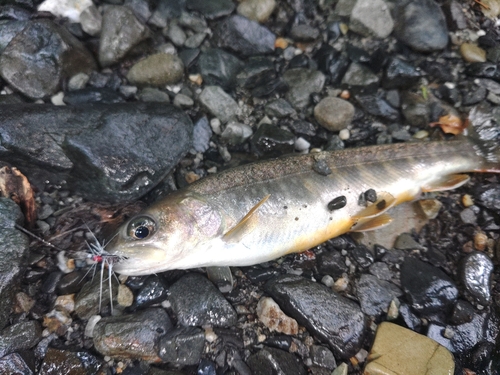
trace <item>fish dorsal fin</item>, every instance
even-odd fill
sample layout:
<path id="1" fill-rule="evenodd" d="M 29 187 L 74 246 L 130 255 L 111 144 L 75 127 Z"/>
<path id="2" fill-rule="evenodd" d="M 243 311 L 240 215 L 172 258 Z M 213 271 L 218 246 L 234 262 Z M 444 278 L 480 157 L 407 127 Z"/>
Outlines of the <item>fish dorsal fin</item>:
<path id="1" fill-rule="evenodd" d="M 377 192 L 377 201 L 362 210 L 353 216 L 353 220 L 362 220 L 376 217 L 380 215 L 392 207 L 396 204 L 396 200 L 394 196 L 387 192 Z"/>
<path id="2" fill-rule="evenodd" d="M 374 230 L 385 226 L 391 223 L 393 220 L 391 216 L 387 214 L 382 214 L 370 219 L 361 220 L 351 228 L 350 232 L 362 232 Z"/>
<path id="3" fill-rule="evenodd" d="M 237 242 L 256 225 L 256 216 L 254 215 L 261 206 L 270 198 L 270 194 L 263 198 L 263 199 L 250 209 L 250 211 L 232 228 L 226 233 L 224 235 L 222 238 L 225 242 Z"/>
<path id="4" fill-rule="evenodd" d="M 451 175 L 445 176 L 435 181 L 429 183 L 422 186 L 422 192 L 431 192 L 438 191 L 451 190 L 457 188 L 461 186 L 470 180 L 469 176 L 465 174 L 455 174 Z"/>

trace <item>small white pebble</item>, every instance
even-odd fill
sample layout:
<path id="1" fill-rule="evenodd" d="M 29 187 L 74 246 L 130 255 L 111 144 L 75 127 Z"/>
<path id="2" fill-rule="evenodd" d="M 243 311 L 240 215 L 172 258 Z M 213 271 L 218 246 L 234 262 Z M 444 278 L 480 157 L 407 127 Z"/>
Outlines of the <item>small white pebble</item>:
<path id="1" fill-rule="evenodd" d="M 342 129 L 339 133 L 339 138 L 342 140 L 346 140 L 350 138 L 350 131 L 347 129 Z"/>
<path id="2" fill-rule="evenodd" d="M 215 134 L 220 135 L 221 133 L 221 123 L 219 119 L 217 118 L 212 118 L 214 119 L 210 120 L 210 125 L 212 129 L 212 130 Z"/>
<path id="3" fill-rule="evenodd" d="M 56 94 L 51 97 L 51 103 L 54 105 L 58 106 L 62 106 L 66 105 L 63 100 L 64 96 L 64 92 L 60 91 L 62 92 L 60 92 Z"/>
<path id="4" fill-rule="evenodd" d="M 326 286 L 330 288 L 334 285 L 334 280 L 331 276 L 327 275 L 325 275 L 321 280 L 322 283 Z"/>
<path id="5" fill-rule="evenodd" d="M 73 269 L 68 266 L 68 260 L 65 256 L 65 252 L 63 251 L 61 251 L 57 253 L 57 263 L 58 267 L 61 271 L 65 273 L 69 273 L 73 271 Z"/>
<path id="6" fill-rule="evenodd" d="M 368 355 L 368 353 L 365 349 L 361 349 L 355 356 L 358 361 L 358 362 L 362 363 L 365 362 Z"/>
<path id="7" fill-rule="evenodd" d="M 295 140 L 295 149 L 300 152 L 309 150 L 310 144 L 308 141 L 301 137 L 300 137 Z"/>
<path id="8" fill-rule="evenodd" d="M 451 327 L 447 326 L 443 332 L 443 335 L 445 338 L 452 339 L 455 334 L 455 332 Z"/>
<path id="9" fill-rule="evenodd" d="M 217 335 L 213 330 L 211 327 L 207 327 L 206 329 L 205 327 L 205 340 L 210 343 L 211 343 L 217 340 L 218 336 Z"/>

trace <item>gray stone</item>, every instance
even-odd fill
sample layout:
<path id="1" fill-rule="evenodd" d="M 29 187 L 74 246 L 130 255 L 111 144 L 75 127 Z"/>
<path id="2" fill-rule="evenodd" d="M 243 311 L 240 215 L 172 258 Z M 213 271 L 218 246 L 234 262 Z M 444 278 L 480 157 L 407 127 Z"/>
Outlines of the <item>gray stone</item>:
<path id="1" fill-rule="evenodd" d="M 13 38 L 25 28 L 30 22 L 25 21 L 9 20 L 0 20 L 0 53 L 3 53 L 4 50 Z"/>
<path id="2" fill-rule="evenodd" d="M 205 32 L 200 32 L 202 33 L 197 33 L 192 35 L 186 39 L 184 45 L 186 48 L 190 48 L 192 49 L 197 48 L 202 44 L 208 34 Z"/>
<path id="3" fill-rule="evenodd" d="M 345 100 L 334 97 L 326 97 L 317 104 L 314 109 L 314 116 L 320 125 L 331 131 L 337 132 L 347 127 L 351 122 L 354 116 L 354 112 L 355 110 L 353 105 Z"/>
<path id="4" fill-rule="evenodd" d="M 199 97 L 200 104 L 208 110 L 210 114 L 218 118 L 222 123 L 226 123 L 231 119 L 237 116 L 239 112 L 238 103 L 219 86 L 206 86 Z"/>
<path id="5" fill-rule="evenodd" d="M 254 374 L 275 374 L 298 375 L 306 375 L 307 371 L 303 363 L 293 354 L 280 349 L 265 347 L 265 348 L 250 356 L 247 361 L 248 365 Z"/>
<path id="6" fill-rule="evenodd" d="M 295 114 L 296 112 L 290 104 L 284 99 L 280 98 L 272 101 L 268 103 L 265 107 L 265 111 L 266 115 L 273 117 L 281 118 L 289 116 Z"/>
<path id="7" fill-rule="evenodd" d="M 140 359 L 149 362 L 160 362 L 161 360 L 157 354 L 159 350 L 158 344 L 160 339 L 172 329 L 172 324 L 168 315 L 162 308 L 152 308 L 137 313 L 112 317 L 107 317 L 100 320 L 96 325 L 93 332 L 93 340 L 95 349 L 103 355 L 124 358 Z"/>
<path id="8" fill-rule="evenodd" d="M 286 314 L 296 319 L 300 325 L 304 326 L 318 338 L 328 343 L 336 356 L 343 359 L 348 359 L 359 351 L 363 342 L 365 319 L 363 314 L 357 304 L 322 285 L 298 276 L 284 275 L 271 280 L 265 284 L 264 289 L 279 305 Z"/>
<path id="9" fill-rule="evenodd" d="M 490 258 L 485 253 L 476 251 L 469 254 L 464 258 L 462 262 L 460 276 L 462 283 L 468 293 L 474 301 L 482 305 L 488 305 L 491 301 L 491 277 L 494 266 Z"/>
<path id="10" fill-rule="evenodd" d="M 194 104 L 194 100 L 190 97 L 186 95 L 182 94 L 177 94 L 174 99 L 173 104 L 173 105 L 181 108 L 185 108 L 192 107 Z"/>
<path id="11" fill-rule="evenodd" d="M 372 72 L 369 68 L 364 65 L 356 63 L 351 63 L 344 76 L 342 80 L 342 84 L 348 86 L 354 93 L 365 92 L 371 92 L 376 90 L 378 86 L 380 81 L 379 77 Z"/>
<path id="12" fill-rule="evenodd" d="M 339 0 L 336 5 L 335 9 L 335 13 L 340 16 L 345 16 L 349 17 L 351 14 L 353 9 L 356 4 L 356 0 Z"/>
<path id="13" fill-rule="evenodd" d="M 209 325 L 222 327 L 231 326 L 236 323 L 237 315 L 233 308 L 218 289 L 203 275 L 196 273 L 188 273 L 170 287 L 170 296 L 169 300 L 180 325 L 185 326 L 202 326 Z"/>
<path id="14" fill-rule="evenodd" d="M 146 87 L 138 94 L 138 98 L 140 101 L 147 102 L 155 102 L 170 103 L 170 99 L 169 95 L 165 92 L 161 90 L 156 88 Z"/>
<path id="15" fill-rule="evenodd" d="M 147 57 L 132 66 L 127 75 L 127 78 L 131 84 L 139 86 L 148 86 L 163 87 L 167 85 L 176 83 L 181 80 L 184 74 L 184 66 L 182 60 L 177 56 L 171 54 L 159 53 Z"/>
<path id="16" fill-rule="evenodd" d="M 168 26 L 168 31 L 167 31 L 165 36 L 166 36 L 171 40 L 173 44 L 179 47 L 184 45 L 185 42 L 187 37 L 185 33 L 181 27 L 176 23 L 173 23 Z"/>
<path id="17" fill-rule="evenodd" d="M 89 73 L 97 67 L 93 57 L 77 39 L 64 28 L 48 20 L 39 20 L 31 22 L 19 33 L 13 38 L 2 54 L 0 60 L 0 74 L 12 87 L 29 97 L 35 99 L 44 98 L 55 93 L 60 89 L 62 81 L 80 72 Z"/>
<path id="18" fill-rule="evenodd" d="M 169 332 L 159 340 L 159 350 L 158 352 L 159 356 L 163 361 L 183 366 L 192 365 L 197 365 L 199 362 L 203 351 L 205 340 L 204 332 L 200 328 L 192 327 L 179 327 L 174 330 Z"/>
<path id="19" fill-rule="evenodd" d="M 0 281 L 0 302 L 0 328 L 5 327 L 10 320 L 9 318 L 15 302 L 15 294 L 20 285 L 22 275 L 24 271 L 21 260 L 26 256 L 28 251 L 29 241 L 26 235 L 15 228 L 15 224 L 23 225 L 23 215 L 20 209 L 11 199 L 0 197 Z"/>
<path id="20" fill-rule="evenodd" d="M 397 38 L 414 49 L 421 52 L 430 52 L 440 50 L 446 47 L 448 43 L 448 32 L 444 15 L 439 5 L 433 0 L 404 0 L 396 3 L 394 13 L 395 27 L 394 31 Z"/>
<path id="21" fill-rule="evenodd" d="M 186 0 L 186 6 L 188 9 L 196 11 L 200 13 L 207 19 L 213 19 L 228 15 L 232 13 L 235 7 L 233 1 L 229 0 Z"/>
<path id="22" fill-rule="evenodd" d="M 324 74 L 316 70 L 303 68 L 289 69 L 283 75 L 283 79 L 289 87 L 289 90 L 286 95 L 286 98 L 295 108 L 300 109 L 304 108 L 310 103 L 310 94 L 320 92 L 323 88 L 325 82 L 325 78 Z"/>
<path id="23" fill-rule="evenodd" d="M 118 62 L 135 46 L 148 37 L 149 31 L 135 16 L 133 12 L 129 8 L 121 6 L 108 6 L 103 13 L 102 28 L 99 49 L 99 63 L 104 67 L 112 65 Z"/>
<path id="24" fill-rule="evenodd" d="M 15 352 L 32 348 L 42 339 L 42 330 L 40 324 L 36 321 L 27 321 L 12 325 L 2 330 L 0 334 L 0 357 L 3 357 L 8 354 Z"/>
<path id="25" fill-rule="evenodd" d="M 101 32 L 102 26 L 102 16 L 96 7 L 97 6 L 91 5 L 93 6 L 88 7 L 81 12 L 80 17 L 80 23 L 83 30 L 88 34 L 92 36 L 97 36 Z"/>
<path id="26" fill-rule="evenodd" d="M 251 127 L 245 124 L 239 123 L 234 121 L 230 121 L 225 128 L 221 135 L 221 139 L 230 144 L 235 145 L 240 144 L 244 142 L 252 136 L 253 132 Z"/>
<path id="27" fill-rule="evenodd" d="M 107 311 L 110 307 L 111 295 L 115 306 L 117 302 L 116 299 L 118 292 L 118 286 L 114 279 L 112 285 L 112 294 L 109 290 L 109 283 L 101 281 L 100 276 L 95 276 L 92 280 L 84 284 L 82 288 L 75 297 L 75 314 L 82 319 L 88 319 L 92 316 L 98 314 L 102 311 Z"/>
<path id="28" fill-rule="evenodd" d="M 429 103 L 423 98 L 419 95 L 409 92 L 404 92 L 402 95 L 402 105 L 401 107 L 403 115 L 408 124 L 418 127 L 424 128 L 429 125 L 430 119 L 430 112 Z"/>
<path id="29" fill-rule="evenodd" d="M 224 89 L 228 89 L 234 86 L 237 75 L 244 66 L 243 62 L 236 57 L 220 49 L 210 48 L 201 53 L 198 62 L 201 76 L 202 75 L 204 83 L 208 85 L 216 85 L 220 86 Z"/>
<path id="30" fill-rule="evenodd" d="M 208 121 L 207 117 L 202 117 L 194 124 L 193 135 L 193 147 L 196 152 L 200 152 L 202 153 L 208 150 L 211 136 L 212 136 L 212 130 Z"/>
<path id="31" fill-rule="evenodd" d="M 0 374 L 13 374 L 30 375 L 34 374 L 30 366 L 27 362 L 19 353 L 14 353 L 0 358 Z"/>
<path id="32" fill-rule="evenodd" d="M 237 13 L 249 19 L 257 22 L 262 23 L 266 22 L 274 10 L 276 5 L 276 0 L 244 0 L 240 2 L 237 8 Z"/>
<path id="33" fill-rule="evenodd" d="M 274 44 L 277 37 L 270 30 L 259 24 L 244 17 L 238 15 L 234 15 L 218 23 L 211 40 L 219 47 L 233 51 L 244 56 L 250 56 L 262 54 L 268 54 L 274 52 Z"/>
<path id="34" fill-rule="evenodd" d="M 374 36 L 381 39 L 389 36 L 393 30 L 394 24 L 389 8 L 384 0 L 357 0 L 352 11 L 349 26 L 351 30 L 364 36 Z"/>
<path id="35" fill-rule="evenodd" d="M 46 180 L 56 183 L 66 180 L 77 191 L 91 200 L 113 202 L 135 200 L 146 193 L 164 178 L 190 148 L 192 141 L 192 124 L 188 116 L 175 107 L 163 104 L 149 103 L 122 103 L 120 104 L 97 104 L 76 106 L 12 105 L 2 107 L 0 111 L 0 129 L 2 136 L 0 155 L 2 159 L 16 165 L 33 183 L 43 185 Z"/>
<path id="36" fill-rule="evenodd" d="M 387 312 L 390 304 L 392 300 L 402 295 L 402 291 L 394 285 L 386 281 L 380 280 L 373 275 L 363 274 L 356 283 L 356 294 L 360 303 L 362 312 L 370 316 L 377 317 Z"/>

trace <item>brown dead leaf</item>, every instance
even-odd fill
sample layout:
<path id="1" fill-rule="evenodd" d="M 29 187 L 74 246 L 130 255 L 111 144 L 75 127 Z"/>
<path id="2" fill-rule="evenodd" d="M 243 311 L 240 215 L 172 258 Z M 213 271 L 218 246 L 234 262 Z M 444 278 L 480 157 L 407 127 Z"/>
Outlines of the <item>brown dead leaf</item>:
<path id="1" fill-rule="evenodd" d="M 450 114 L 440 117 L 438 122 L 428 124 L 432 127 L 439 126 L 444 133 L 456 135 L 462 133 L 467 126 L 467 122 L 462 120 L 459 116 L 453 114 Z"/>
<path id="2" fill-rule="evenodd" d="M 30 228 L 35 224 L 36 218 L 36 206 L 34 194 L 32 187 L 27 178 L 15 167 L 3 166 L 5 167 L 0 168 L 0 192 L 2 196 L 10 198 L 20 206 L 25 218 L 27 224 Z"/>

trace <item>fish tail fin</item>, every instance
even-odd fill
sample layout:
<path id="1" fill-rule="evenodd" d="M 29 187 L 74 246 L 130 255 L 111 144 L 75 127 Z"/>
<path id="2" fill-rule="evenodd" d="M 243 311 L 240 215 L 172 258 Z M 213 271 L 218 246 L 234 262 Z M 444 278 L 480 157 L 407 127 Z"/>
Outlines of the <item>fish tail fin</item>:
<path id="1" fill-rule="evenodd" d="M 500 126 L 492 113 L 491 108 L 476 106 L 470 111 L 469 118 L 469 125 L 466 130 L 467 138 L 471 143 L 476 154 L 482 158 L 483 162 L 475 171 L 480 172 L 500 173 Z"/>

